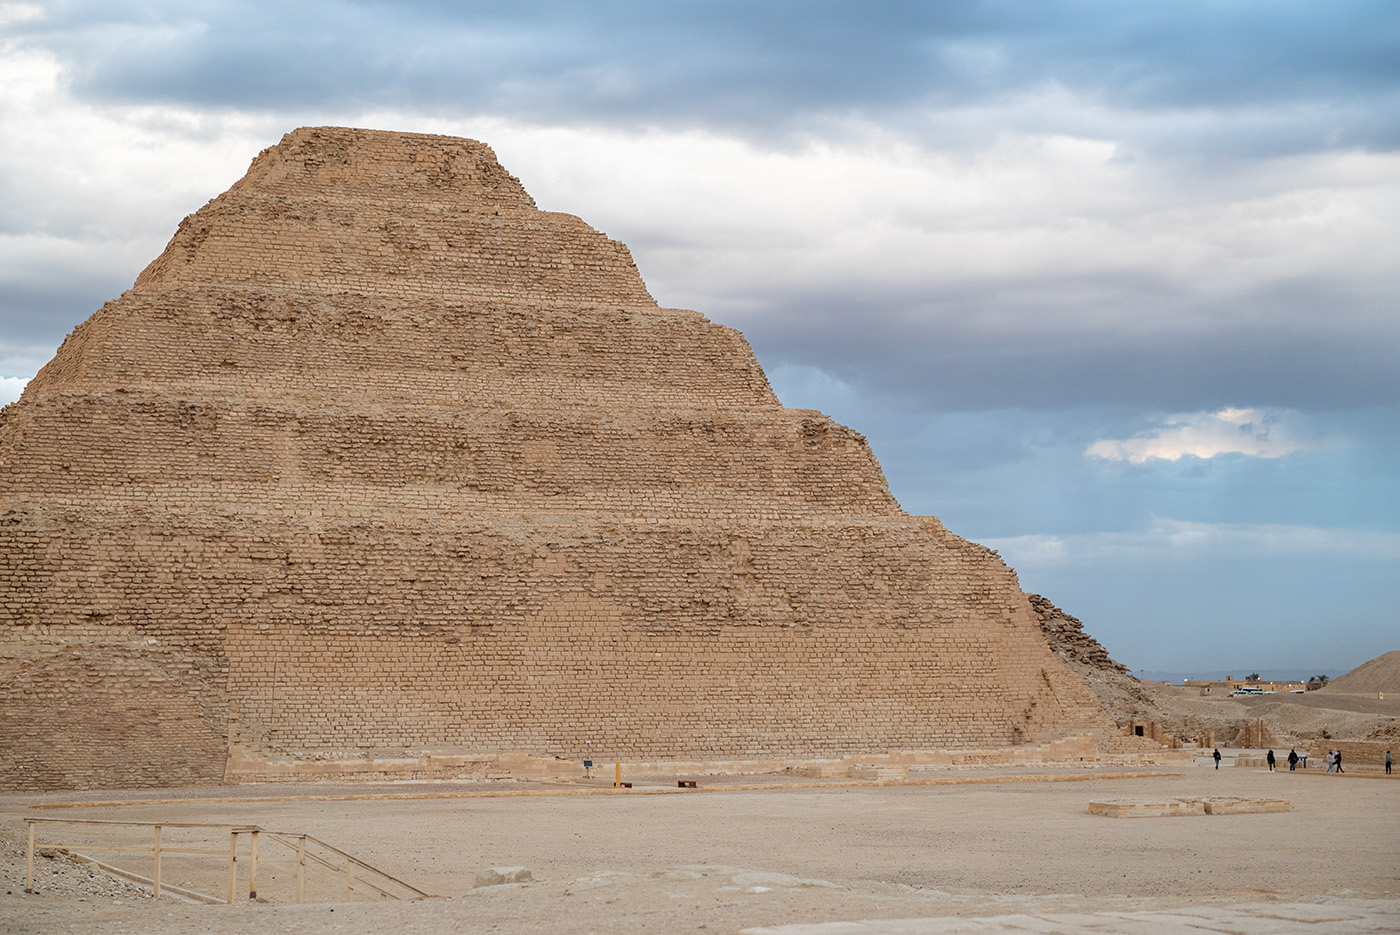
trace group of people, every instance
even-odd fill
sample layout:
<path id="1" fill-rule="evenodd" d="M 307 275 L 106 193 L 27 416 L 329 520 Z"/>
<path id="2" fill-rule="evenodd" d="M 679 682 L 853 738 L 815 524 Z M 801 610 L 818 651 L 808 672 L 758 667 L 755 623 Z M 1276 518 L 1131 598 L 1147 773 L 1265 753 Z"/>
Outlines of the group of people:
<path id="1" fill-rule="evenodd" d="M 1340 750 L 1329 750 L 1326 756 L 1327 772 L 1343 773 L 1342 760 L 1342 754 Z M 1301 758 L 1295 749 L 1290 749 L 1287 759 L 1290 771 L 1294 771 Z M 1276 759 L 1273 749 L 1268 749 L 1266 756 L 1266 760 L 1269 771 L 1276 771 Z M 1384 768 L 1387 775 L 1392 774 L 1392 752 L 1387 749 L 1384 760 Z M 1218 748 L 1213 751 L 1214 766 L 1218 771 L 1222 757 Z"/>
<path id="2" fill-rule="evenodd" d="M 1287 759 L 1290 771 L 1294 771 L 1301 758 L 1295 749 L 1290 749 Z M 1273 750 L 1268 749 L 1266 759 L 1269 771 L 1275 771 L 1276 767 L 1276 759 Z"/>
<path id="3" fill-rule="evenodd" d="M 1342 753 L 1338 749 L 1327 753 L 1327 772 L 1333 772 L 1335 766 L 1335 772 L 1339 773 L 1343 773 L 1342 762 Z M 1386 775 L 1392 774 L 1392 751 L 1386 749 L 1384 759 L 1384 771 Z"/>
<path id="4" fill-rule="evenodd" d="M 1295 749 L 1291 749 L 1287 758 L 1290 771 L 1294 771 L 1301 759 Z M 1266 756 L 1266 760 L 1269 772 L 1276 771 L 1276 759 L 1273 749 L 1268 749 Z M 1213 753 L 1215 769 L 1219 769 L 1222 756 L 1217 747 Z M 1328 755 L 1329 773 L 1331 770 L 1332 757 L 1341 755 L 1330 751 Z M 1389 771 L 1389 753 L 1387 753 L 1387 771 Z"/>

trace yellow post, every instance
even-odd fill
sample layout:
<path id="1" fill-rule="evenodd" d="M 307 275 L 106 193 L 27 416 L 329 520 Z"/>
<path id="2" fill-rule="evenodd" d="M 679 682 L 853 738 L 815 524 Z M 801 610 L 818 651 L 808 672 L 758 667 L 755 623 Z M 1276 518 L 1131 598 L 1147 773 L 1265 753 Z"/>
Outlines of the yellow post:
<path id="1" fill-rule="evenodd" d="M 250 900 L 255 900 L 257 896 L 258 839 L 259 832 L 253 829 L 250 833 L 250 883 L 249 896 Z"/>
<path id="2" fill-rule="evenodd" d="M 159 898 L 161 893 L 161 827 L 158 823 L 154 828 L 153 853 L 153 898 Z"/>
<path id="3" fill-rule="evenodd" d="M 27 868 L 25 893 L 33 893 L 33 875 L 35 840 L 35 825 L 33 821 L 28 821 L 28 845 Z"/>
<path id="4" fill-rule="evenodd" d="M 296 903 L 301 905 L 304 901 L 305 871 L 306 859 L 306 835 L 301 835 L 298 842 L 296 872 Z"/>
<path id="5" fill-rule="evenodd" d="M 619 761 L 615 765 L 615 779 L 614 788 L 621 788 L 621 765 Z"/>
<path id="6" fill-rule="evenodd" d="M 231 829 L 227 871 L 227 904 L 232 905 L 234 901 L 236 852 L 238 831 Z"/>

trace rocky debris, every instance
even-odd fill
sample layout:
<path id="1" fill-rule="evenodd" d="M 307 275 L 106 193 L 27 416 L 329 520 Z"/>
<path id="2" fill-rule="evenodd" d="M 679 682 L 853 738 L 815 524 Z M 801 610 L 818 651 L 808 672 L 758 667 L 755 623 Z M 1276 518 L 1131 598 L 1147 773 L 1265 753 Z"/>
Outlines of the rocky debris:
<path id="1" fill-rule="evenodd" d="M 1039 620 L 1042 631 L 1053 652 L 1062 660 L 1077 663 L 1095 668 L 1127 673 L 1128 668 L 1112 659 L 1105 648 L 1089 634 L 1084 631 L 1082 621 L 1066 613 L 1046 598 L 1037 594 L 1028 594 L 1028 599 Z"/>
<path id="2" fill-rule="evenodd" d="M 92 865 L 53 848 L 37 848 L 34 867 L 34 891 L 42 895 L 82 899 L 100 898 L 131 899 L 150 899 L 152 894 L 149 890 L 131 882 L 106 874 Z M 0 829 L 0 893 L 19 895 L 24 893 L 27 868 L 27 842 L 7 829 Z"/>

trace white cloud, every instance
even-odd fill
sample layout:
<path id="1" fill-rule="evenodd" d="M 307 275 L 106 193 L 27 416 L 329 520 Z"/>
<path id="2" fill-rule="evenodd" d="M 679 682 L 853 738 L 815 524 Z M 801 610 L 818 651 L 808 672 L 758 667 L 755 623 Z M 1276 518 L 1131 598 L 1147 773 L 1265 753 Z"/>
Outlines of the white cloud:
<path id="1" fill-rule="evenodd" d="M 38 3 L 9 2 L 0 2 L 0 26 L 16 23 L 29 22 L 40 20 L 44 18 L 44 10 Z"/>
<path id="2" fill-rule="evenodd" d="M 28 378 L 21 378 L 0 376 L 0 406 L 18 400 L 24 388 L 28 382 Z"/>
<path id="3" fill-rule="evenodd" d="M 1119 159 L 1115 141 L 1062 134 L 992 133 L 976 149 L 933 149 L 874 127 L 851 127 L 826 141 L 788 148 L 767 147 L 713 131 L 626 131 L 595 127 L 534 127 L 495 119 L 441 124 L 437 131 L 464 133 L 489 141 L 545 209 L 573 212 L 632 246 L 659 302 L 714 311 L 754 307 L 755 297 L 790 291 L 937 297 L 970 286 L 986 291 L 976 309 L 956 308 L 960 323 L 975 317 L 1011 340 L 1029 334 L 1112 328 L 1116 333 L 1215 330 L 1232 320 L 1249 324 L 1260 308 L 1243 299 L 1265 284 L 1312 275 L 1364 284 L 1388 273 L 1394 261 L 1384 246 L 1400 234 L 1400 154 L 1325 153 L 1255 165 L 1252 176 L 1208 186 L 1150 165 Z M 1172 307 L 1142 292 L 1153 283 L 1170 283 Z M 1101 282 L 1090 295 L 1067 284 L 1074 277 Z M 935 313 L 912 308 L 916 298 L 897 310 L 900 315 Z"/>
<path id="4" fill-rule="evenodd" d="M 1216 555 L 1229 556 L 1231 561 L 1262 557 L 1277 559 L 1288 556 L 1315 556 L 1352 557 L 1369 561 L 1400 558 L 1400 533 L 1281 524 L 1229 524 L 1156 519 L 1145 529 L 1122 532 L 1098 532 L 1063 536 L 1035 535 L 981 540 L 984 545 L 998 550 L 1012 567 L 1038 570 L 1124 563 L 1168 563 Z"/>
<path id="5" fill-rule="evenodd" d="M 0 124 L 6 128 L 0 147 L 0 223 L 9 234 L 29 238 L 49 237 L 57 241 L 127 241 L 135 231 L 147 236 L 159 228 L 162 246 L 181 217 L 233 183 L 262 148 L 276 142 L 282 131 L 280 119 L 227 113 L 209 114 L 169 107 L 143 106 L 96 107 L 76 101 L 68 91 L 63 67 L 52 53 L 0 42 Z"/>
<path id="6" fill-rule="evenodd" d="M 0 42 L 0 227 L 6 234 L 0 277 L 28 295 L 55 295 L 78 275 L 125 287 L 171 236 L 181 216 L 234 183 L 257 152 L 297 125 L 328 123 L 466 135 L 489 142 L 544 209 L 572 212 L 630 246 L 653 293 L 663 305 L 695 308 L 725 324 L 753 328 L 769 314 L 803 315 L 804 333 L 821 341 L 830 320 L 868 320 L 870 335 L 900 334 L 903 342 L 974 338 L 998 349 L 1118 346 L 1196 347 L 1201 336 L 1224 332 L 1317 333 L 1316 306 L 1293 311 L 1257 294 L 1275 284 L 1310 275 L 1378 296 L 1393 279 L 1393 243 L 1400 238 L 1400 153 L 1329 152 L 1256 162 L 1247 177 L 1216 171 L 1186 183 L 1169 167 L 1124 156 L 1124 143 L 1082 130 L 1038 133 L 997 130 L 1026 124 L 1014 114 L 990 114 L 985 134 L 942 149 L 878 126 L 848 122 L 806 145 L 766 146 L 718 131 L 527 125 L 513 120 L 404 110 L 336 110 L 244 113 L 164 107 L 92 106 L 70 95 L 59 58 L 39 49 Z M 1327 314 L 1331 334 L 1390 334 L 1393 320 L 1374 318 L 1373 303 L 1337 301 Z M 1131 438 L 1112 457 L 1164 457 L 1169 437 L 1157 449 Z M 1267 458 L 1283 451 L 1277 429 L 1251 453 Z M 870 350 L 871 359 L 894 360 L 900 347 Z M 60 335 L 93 309 L 74 309 Z M 1065 106 L 1063 101 L 1030 100 L 1019 106 Z"/>
<path id="7" fill-rule="evenodd" d="M 1154 459 L 1175 461 L 1187 455 L 1207 459 L 1224 454 L 1236 454 L 1269 459 L 1311 450 L 1317 446 L 1313 441 L 1299 438 L 1287 423 L 1285 414 L 1248 408 L 1226 408 L 1213 412 L 1190 413 L 1167 417 L 1163 426 L 1128 439 L 1102 439 L 1088 446 L 1086 455 L 1103 459 L 1141 463 Z"/>

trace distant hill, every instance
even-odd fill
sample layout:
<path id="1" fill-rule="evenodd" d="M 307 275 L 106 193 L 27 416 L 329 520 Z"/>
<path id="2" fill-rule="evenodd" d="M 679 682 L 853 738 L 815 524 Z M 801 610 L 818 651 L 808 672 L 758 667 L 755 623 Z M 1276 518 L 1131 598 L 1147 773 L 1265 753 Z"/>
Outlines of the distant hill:
<path id="1" fill-rule="evenodd" d="M 1332 680 L 1322 691 L 1350 693 L 1369 692 L 1400 692 L 1400 650 L 1394 650 L 1366 662 L 1349 672 Z"/>

